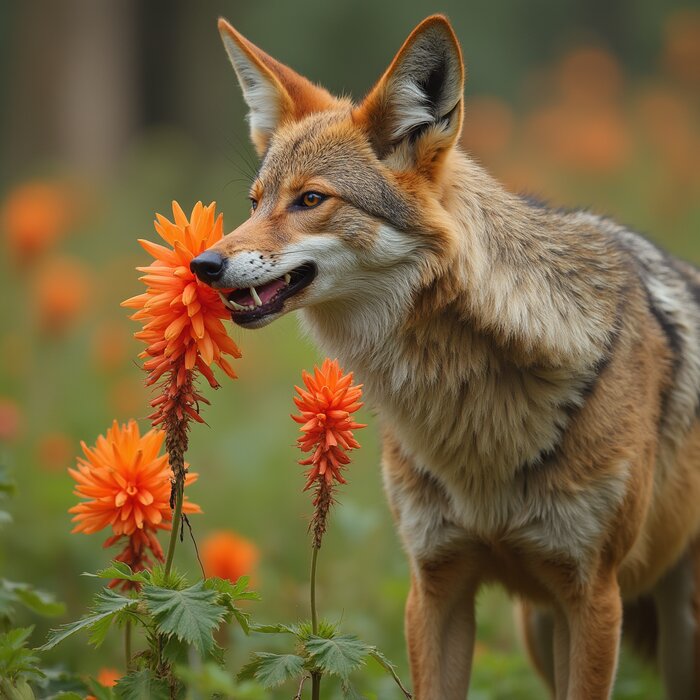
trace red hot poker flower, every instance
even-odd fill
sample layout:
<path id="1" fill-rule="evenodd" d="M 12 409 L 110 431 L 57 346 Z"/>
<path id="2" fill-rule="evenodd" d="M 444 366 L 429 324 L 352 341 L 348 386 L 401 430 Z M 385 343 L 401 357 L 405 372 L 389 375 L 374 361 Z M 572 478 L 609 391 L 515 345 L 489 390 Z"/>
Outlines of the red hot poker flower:
<path id="1" fill-rule="evenodd" d="M 360 401 L 362 385 L 352 385 L 352 373 L 345 375 L 336 360 L 326 359 L 321 368 L 315 367 L 313 375 L 303 371 L 302 376 L 306 389 L 295 387 L 298 394 L 293 400 L 302 413 L 291 417 L 301 425 L 302 436 L 297 439 L 302 452 L 313 452 L 309 458 L 300 460 L 300 464 L 311 467 L 306 473 L 307 479 L 304 491 L 315 485 L 316 489 L 313 502 L 315 509 L 310 527 L 313 531 L 314 549 L 320 549 L 329 511 L 333 501 L 334 482 L 346 483 L 341 473 L 350 461 L 347 451 L 361 447 L 351 431 L 367 426 L 352 421 L 351 415 L 363 405 Z"/>
<path id="2" fill-rule="evenodd" d="M 340 471 L 350 462 L 347 451 L 360 447 L 351 431 L 367 426 L 353 422 L 351 415 L 363 405 L 359 400 L 362 394 L 362 385 L 352 385 L 353 373 L 344 374 L 337 360 L 326 359 L 321 368 L 315 367 L 313 376 L 303 370 L 302 377 L 306 390 L 294 386 L 298 394 L 293 400 L 301 412 L 300 416 L 292 415 L 293 420 L 303 425 L 300 429 L 303 434 L 298 440 L 300 450 L 314 454 L 299 463 L 312 467 L 307 473 L 306 491 L 318 480 L 324 480 L 330 486 L 334 479 L 340 483 L 346 483 Z"/>
<path id="3" fill-rule="evenodd" d="M 85 499 L 68 510 L 76 523 L 73 532 L 93 533 L 105 528 L 111 528 L 112 534 L 103 545 L 109 547 L 119 542 L 124 542 L 124 548 L 115 559 L 125 562 L 136 572 L 151 565 L 150 553 L 158 560 L 163 561 L 163 553 L 155 534 L 159 529 L 171 530 L 172 518 L 169 504 L 170 492 L 170 469 L 167 456 L 159 455 L 165 436 L 163 430 L 151 430 L 141 437 L 137 423 L 133 420 L 125 425 L 118 425 L 116 420 L 104 436 L 99 436 L 94 447 L 82 446 L 85 457 L 78 459 L 77 469 L 68 469 L 76 484 L 75 495 Z M 186 500 L 183 505 L 184 513 L 200 513 L 199 506 Z M 197 474 L 187 474 L 187 484 L 197 479 Z"/>
<path id="4" fill-rule="evenodd" d="M 122 306 L 137 309 L 131 318 L 144 321 L 144 329 L 134 335 L 148 345 L 141 357 L 148 358 L 143 366 L 149 373 L 147 384 L 153 384 L 168 371 L 177 370 L 176 382 L 180 387 L 185 381 L 185 371 L 198 369 L 214 388 L 219 386 L 210 368 L 211 363 L 218 364 L 230 377 L 235 378 L 235 372 L 223 355 L 240 358 L 240 351 L 226 332 L 222 320 L 231 317 L 218 293 L 213 289 L 199 281 L 189 267 L 191 260 L 223 237 L 223 216 L 215 217 L 215 202 L 204 208 L 200 201 L 194 207 L 189 221 L 177 202 L 172 203 L 174 223 L 157 213 L 154 226 L 157 232 L 171 248 L 144 240 L 138 242 L 156 260 L 148 266 L 136 268 L 145 274 L 141 279 L 147 286 L 146 292 L 122 302 Z"/>

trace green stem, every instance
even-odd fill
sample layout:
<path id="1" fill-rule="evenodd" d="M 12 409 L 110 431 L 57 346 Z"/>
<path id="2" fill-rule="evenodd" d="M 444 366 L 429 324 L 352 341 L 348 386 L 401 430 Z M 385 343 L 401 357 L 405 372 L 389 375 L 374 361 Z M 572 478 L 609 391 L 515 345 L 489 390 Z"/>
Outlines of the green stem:
<path id="1" fill-rule="evenodd" d="M 315 546 L 312 549 L 312 556 L 310 582 L 310 601 L 311 609 L 312 631 L 314 635 L 318 635 L 318 620 L 316 606 L 316 573 L 319 548 Z M 321 672 L 311 672 L 312 688 L 312 700 L 320 700 L 320 694 Z"/>
<path id="2" fill-rule="evenodd" d="M 182 509 L 184 493 L 184 479 L 180 480 L 176 475 L 175 492 L 175 503 L 172 518 L 172 525 L 165 566 L 165 576 L 168 577 L 170 573 L 174 556 L 175 548 L 181 524 Z"/>
<path id="3" fill-rule="evenodd" d="M 131 620 L 127 620 L 125 626 L 125 646 L 126 668 L 127 673 L 129 673 L 133 670 L 132 663 L 132 627 Z"/>

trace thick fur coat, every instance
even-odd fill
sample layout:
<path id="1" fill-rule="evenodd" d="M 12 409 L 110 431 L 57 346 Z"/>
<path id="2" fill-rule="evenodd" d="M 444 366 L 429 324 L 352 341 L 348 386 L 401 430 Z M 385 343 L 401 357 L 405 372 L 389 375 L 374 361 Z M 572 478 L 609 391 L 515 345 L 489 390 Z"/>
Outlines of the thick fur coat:
<path id="1" fill-rule="evenodd" d="M 656 656 L 670 700 L 700 698 L 700 272 L 611 221 L 586 212 L 558 212 L 508 192 L 459 149 L 464 72 L 459 45 L 446 18 L 435 15 L 415 28 L 380 81 L 360 104 L 337 99 L 268 56 L 221 20 L 221 33 L 250 111 L 251 136 L 263 162 L 251 190 L 252 217 L 192 264 L 200 278 L 219 289 L 237 324 L 255 329 L 294 309 L 320 347 L 358 375 L 383 427 L 385 490 L 411 565 L 412 583 L 406 611 L 406 631 L 416 700 L 456 700 L 466 697 L 474 640 L 474 597 L 481 584 L 497 581 L 521 599 L 524 634 L 534 664 L 559 700 L 602 700 L 611 696 L 622 626 Z"/>

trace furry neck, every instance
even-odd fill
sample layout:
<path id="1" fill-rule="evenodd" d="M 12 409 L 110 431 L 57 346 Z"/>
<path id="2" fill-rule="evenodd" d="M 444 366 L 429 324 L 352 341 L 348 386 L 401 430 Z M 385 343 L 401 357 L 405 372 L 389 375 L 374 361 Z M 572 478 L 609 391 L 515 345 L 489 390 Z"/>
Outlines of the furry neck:
<path id="1" fill-rule="evenodd" d="M 428 267 L 412 261 L 386 271 L 380 297 L 308 308 L 303 313 L 303 324 L 327 355 L 335 356 L 365 384 L 367 398 L 415 455 L 428 454 L 438 472 L 460 466 L 473 474 L 500 473 L 507 479 L 521 464 L 537 462 L 559 439 L 571 408 L 581 403 L 585 388 L 605 352 L 617 318 L 616 295 L 591 294 L 591 280 L 573 266 L 582 254 L 594 262 L 602 282 L 611 288 L 622 283 L 614 254 L 590 220 L 531 207 L 525 201 L 505 192 L 490 176 L 458 152 L 445 165 L 440 203 L 448 218 L 454 243 L 448 257 Z"/>

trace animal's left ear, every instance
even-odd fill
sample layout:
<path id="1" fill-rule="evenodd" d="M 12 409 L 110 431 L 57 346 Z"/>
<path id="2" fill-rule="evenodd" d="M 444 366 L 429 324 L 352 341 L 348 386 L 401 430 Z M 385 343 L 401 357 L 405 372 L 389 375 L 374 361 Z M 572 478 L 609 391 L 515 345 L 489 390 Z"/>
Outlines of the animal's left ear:
<path id="1" fill-rule="evenodd" d="M 382 77 L 361 104 L 353 112 L 354 121 L 365 128 L 379 157 L 384 158 L 395 152 L 400 162 L 408 158 L 415 167 L 422 170 L 431 169 L 439 158 L 458 138 L 461 130 L 463 110 L 464 69 L 460 47 L 449 21 L 442 14 L 427 18 L 414 29 Z"/>

